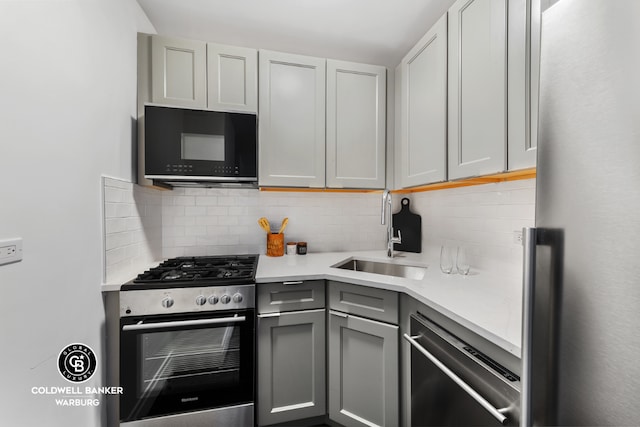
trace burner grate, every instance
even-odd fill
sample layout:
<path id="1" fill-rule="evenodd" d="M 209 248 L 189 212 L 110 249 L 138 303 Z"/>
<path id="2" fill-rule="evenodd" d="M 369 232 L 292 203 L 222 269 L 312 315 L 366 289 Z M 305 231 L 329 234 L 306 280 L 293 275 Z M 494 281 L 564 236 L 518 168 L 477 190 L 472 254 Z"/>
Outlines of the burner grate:
<path id="1" fill-rule="evenodd" d="M 258 255 L 235 255 L 233 256 L 185 257 L 171 258 L 137 276 L 132 282 L 138 284 L 191 283 L 195 285 L 205 283 L 215 284 L 222 281 L 233 283 L 244 282 L 248 283 L 254 280 Z"/>

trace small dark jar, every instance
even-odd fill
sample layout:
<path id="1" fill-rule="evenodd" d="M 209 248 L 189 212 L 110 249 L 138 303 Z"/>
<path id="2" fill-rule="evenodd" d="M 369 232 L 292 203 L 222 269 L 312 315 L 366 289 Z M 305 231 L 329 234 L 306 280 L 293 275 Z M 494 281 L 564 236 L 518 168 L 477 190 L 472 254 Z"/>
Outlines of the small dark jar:
<path id="1" fill-rule="evenodd" d="M 298 242 L 296 247 L 297 249 L 297 254 L 299 255 L 303 255 L 307 254 L 307 242 Z"/>

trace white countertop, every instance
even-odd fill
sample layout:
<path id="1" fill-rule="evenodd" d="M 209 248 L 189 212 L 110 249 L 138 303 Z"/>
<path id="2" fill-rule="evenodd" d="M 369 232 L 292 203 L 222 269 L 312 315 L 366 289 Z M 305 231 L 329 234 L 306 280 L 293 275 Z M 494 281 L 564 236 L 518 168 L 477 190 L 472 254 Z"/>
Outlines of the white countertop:
<path id="1" fill-rule="evenodd" d="M 402 252 L 396 252 L 396 257 L 392 260 L 387 259 L 385 250 L 377 251 L 310 253 L 306 255 L 285 255 L 281 257 L 270 257 L 260 254 L 256 276 L 256 284 L 277 281 L 323 279 L 341 281 L 405 293 L 434 309 L 470 330 L 520 358 L 521 351 L 522 278 L 509 268 L 487 271 L 472 267 L 470 275 L 464 276 L 457 274 L 448 275 L 440 272 L 438 259 L 430 259 L 428 255 Z M 391 276 L 339 269 L 330 267 L 350 257 L 368 260 L 427 266 L 426 274 L 422 280 L 414 280 Z M 122 284 L 102 284 L 102 292 L 118 291 Z"/>
<path id="2" fill-rule="evenodd" d="M 438 260 L 429 259 L 426 255 L 400 252 L 392 261 L 387 258 L 385 251 L 310 253 L 306 255 L 287 255 L 280 257 L 271 257 L 260 255 L 255 283 L 294 280 L 326 279 L 403 292 L 436 310 L 465 327 L 508 351 L 520 358 L 522 297 L 521 277 L 505 271 L 495 272 L 472 268 L 470 275 L 464 276 L 457 274 L 449 275 L 441 273 Z M 390 276 L 332 268 L 331 266 L 350 257 L 368 260 L 427 266 L 426 274 L 422 280 L 414 280 Z"/>

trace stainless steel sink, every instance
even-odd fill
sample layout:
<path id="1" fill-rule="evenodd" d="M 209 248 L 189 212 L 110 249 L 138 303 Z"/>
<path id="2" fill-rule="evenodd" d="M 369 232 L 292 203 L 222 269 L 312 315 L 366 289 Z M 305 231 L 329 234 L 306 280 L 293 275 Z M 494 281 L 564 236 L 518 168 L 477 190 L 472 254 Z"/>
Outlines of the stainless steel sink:
<path id="1" fill-rule="evenodd" d="M 332 266 L 332 267 L 347 270 L 358 271 L 384 275 L 400 277 L 417 280 L 421 280 L 424 276 L 426 271 L 426 267 L 373 261 L 350 258 Z"/>

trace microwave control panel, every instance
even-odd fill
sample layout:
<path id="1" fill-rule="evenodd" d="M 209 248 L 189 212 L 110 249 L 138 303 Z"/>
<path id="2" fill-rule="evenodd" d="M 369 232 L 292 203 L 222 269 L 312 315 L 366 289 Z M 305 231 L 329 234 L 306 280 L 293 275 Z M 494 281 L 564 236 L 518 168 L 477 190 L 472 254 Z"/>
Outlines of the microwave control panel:
<path id="1" fill-rule="evenodd" d="M 239 166 L 229 166 L 221 165 L 219 166 L 213 166 L 211 169 L 211 173 L 216 176 L 229 176 L 240 175 Z M 194 173 L 194 166 L 186 164 L 166 164 L 165 169 L 165 173 L 181 174 L 185 174 L 185 175 Z"/>

